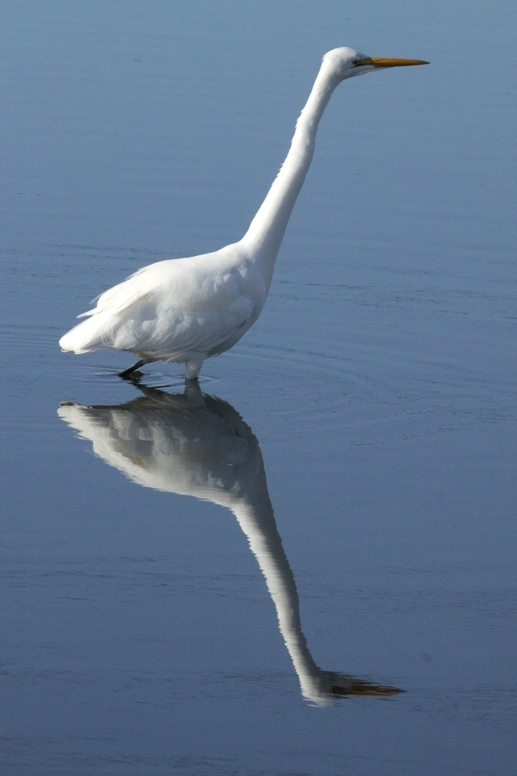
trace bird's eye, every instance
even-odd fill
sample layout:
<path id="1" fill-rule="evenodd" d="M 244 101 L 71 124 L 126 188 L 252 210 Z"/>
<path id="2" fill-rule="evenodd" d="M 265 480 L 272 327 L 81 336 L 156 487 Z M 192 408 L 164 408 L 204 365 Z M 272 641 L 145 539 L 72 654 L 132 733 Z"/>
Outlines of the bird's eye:
<path id="1" fill-rule="evenodd" d="M 352 61 L 353 66 L 356 67 L 368 65 L 372 64 L 372 61 L 370 57 L 364 57 L 362 58 L 357 58 Z"/>

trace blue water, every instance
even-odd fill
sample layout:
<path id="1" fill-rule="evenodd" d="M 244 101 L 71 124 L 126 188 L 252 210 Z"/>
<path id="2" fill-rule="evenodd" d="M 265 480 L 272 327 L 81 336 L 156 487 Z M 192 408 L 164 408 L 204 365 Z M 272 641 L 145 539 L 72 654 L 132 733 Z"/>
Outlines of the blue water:
<path id="1" fill-rule="evenodd" d="M 379 4 L 234 2 L 142 3 L 17 3 L 4 9 L 1 37 L 2 267 L 1 553 L 0 770 L 11 776 L 201 774 L 359 776 L 513 775 L 517 756 L 515 514 L 517 473 L 515 203 L 516 11 L 506 3 Z M 242 235 L 284 158 L 295 122 L 326 49 L 350 44 L 371 55 L 427 58 L 431 66 L 390 71 L 344 83 L 336 92 L 320 127 L 317 152 L 283 244 L 268 303 L 259 322 L 234 350 L 204 364 L 200 396 L 184 397 L 180 372 L 158 363 L 146 368 L 140 388 L 115 377 L 131 360 L 119 353 L 61 354 L 56 342 L 97 294 L 147 262 L 219 248 Z"/>

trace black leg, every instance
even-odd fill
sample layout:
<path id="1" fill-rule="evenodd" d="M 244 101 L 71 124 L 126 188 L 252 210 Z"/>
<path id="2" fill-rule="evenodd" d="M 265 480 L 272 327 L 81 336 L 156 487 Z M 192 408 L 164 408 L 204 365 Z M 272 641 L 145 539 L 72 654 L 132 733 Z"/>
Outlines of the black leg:
<path id="1" fill-rule="evenodd" d="M 117 374 L 124 379 L 130 376 L 134 372 L 147 363 L 149 362 L 145 359 L 141 359 L 134 364 L 130 367 Z"/>

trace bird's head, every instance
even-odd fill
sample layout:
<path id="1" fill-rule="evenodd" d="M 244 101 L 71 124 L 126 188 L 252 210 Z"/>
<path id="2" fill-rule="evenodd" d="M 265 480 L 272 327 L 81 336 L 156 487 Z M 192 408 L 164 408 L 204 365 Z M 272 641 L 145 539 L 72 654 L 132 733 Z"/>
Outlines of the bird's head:
<path id="1" fill-rule="evenodd" d="M 331 50 L 325 54 L 323 60 L 334 72 L 334 74 L 338 81 L 355 76 L 381 69 L 400 66 L 407 66 L 428 64 L 428 62 L 421 60 L 394 58 L 381 58 L 371 57 L 348 47 L 342 47 Z"/>

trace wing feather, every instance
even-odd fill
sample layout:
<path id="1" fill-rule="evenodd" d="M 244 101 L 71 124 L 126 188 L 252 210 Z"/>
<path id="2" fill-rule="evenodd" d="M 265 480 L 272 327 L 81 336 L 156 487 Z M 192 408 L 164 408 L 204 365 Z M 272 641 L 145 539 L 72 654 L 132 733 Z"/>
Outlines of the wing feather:
<path id="1" fill-rule="evenodd" d="M 146 356 L 168 360 L 181 360 L 182 354 L 192 351 L 213 355 L 233 345 L 257 318 L 265 298 L 265 290 L 235 261 L 235 257 L 219 253 L 184 260 L 180 259 L 164 261 L 144 267 L 121 283 L 107 290 L 98 298 L 96 307 L 80 316 L 88 318 L 65 336 L 66 349 L 75 349 L 74 344 L 83 351 L 103 347 L 129 350 Z"/>

